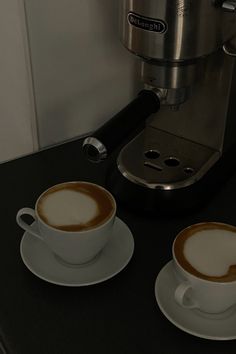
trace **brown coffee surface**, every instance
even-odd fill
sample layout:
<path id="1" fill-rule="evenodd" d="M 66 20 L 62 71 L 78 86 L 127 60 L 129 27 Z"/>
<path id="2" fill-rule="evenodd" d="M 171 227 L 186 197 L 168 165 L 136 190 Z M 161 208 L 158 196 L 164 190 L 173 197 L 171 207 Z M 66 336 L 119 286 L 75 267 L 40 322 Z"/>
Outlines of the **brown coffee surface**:
<path id="1" fill-rule="evenodd" d="M 71 183 L 64 183 L 53 187 L 48 190 L 42 194 L 37 204 L 37 211 L 40 218 L 47 224 L 52 227 L 60 230 L 72 232 L 79 231 L 83 231 L 91 229 L 99 226 L 105 223 L 111 216 L 114 212 L 115 207 L 114 202 L 109 193 L 105 190 L 94 184 L 83 182 L 73 182 Z M 98 211 L 94 218 L 93 218 L 86 223 L 80 224 L 63 225 L 59 225 L 51 224 L 48 219 L 43 210 L 44 206 L 44 202 L 47 197 L 59 191 L 63 191 L 68 190 L 75 192 L 83 193 L 91 198 L 96 202 Z"/>
<path id="2" fill-rule="evenodd" d="M 174 243 L 174 253 L 177 260 L 180 265 L 188 272 L 192 274 L 197 277 L 210 281 L 219 282 L 231 282 L 236 280 L 236 254 L 235 257 L 235 263 L 230 266 L 227 273 L 222 276 L 210 276 L 206 274 L 201 273 L 192 266 L 186 258 L 184 254 L 184 250 L 185 242 L 194 235 L 199 232 L 206 230 L 223 230 L 227 231 L 234 232 L 236 238 L 236 227 L 231 225 L 224 224 L 215 222 L 208 222 L 206 223 L 202 223 L 190 226 L 179 233 Z M 211 254 L 208 255 L 211 257 Z"/>

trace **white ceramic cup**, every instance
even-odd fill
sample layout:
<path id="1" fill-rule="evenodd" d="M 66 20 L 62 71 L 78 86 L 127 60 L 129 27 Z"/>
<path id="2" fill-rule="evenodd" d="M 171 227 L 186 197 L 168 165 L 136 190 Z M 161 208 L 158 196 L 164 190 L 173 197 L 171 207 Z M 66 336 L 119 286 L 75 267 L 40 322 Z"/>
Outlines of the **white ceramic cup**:
<path id="1" fill-rule="evenodd" d="M 27 208 L 23 208 L 18 211 L 16 218 L 16 220 L 19 226 L 34 237 L 36 237 L 46 243 L 53 253 L 66 263 L 75 264 L 81 264 L 89 262 L 99 254 L 112 236 L 113 226 L 116 213 L 116 202 L 114 198 L 107 190 L 100 186 L 95 185 L 101 190 L 108 195 L 112 202 L 112 212 L 109 217 L 105 222 L 97 226 L 95 226 L 87 230 L 73 231 L 66 231 L 58 229 L 49 225 L 43 221 L 38 212 L 38 204 L 43 195 L 51 189 L 60 185 L 57 185 L 50 188 L 41 194 L 37 200 L 35 205 L 35 209 Z M 37 225 L 33 224 L 29 225 L 22 219 L 22 215 L 30 215 L 35 221 Z M 94 184 L 86 182 L 78 182 L 83 183 L 94 185 Z M 66 182 L 66 184 L 71 183 L 78 183 L 76 182 Z"/>
<path id="2" fill-rule="evenodd" d="M 229 310 L 232 306 L 236 304 L 236 281 L 227 281 L 227 282 L 207 280 L 194 275 L 185 269 L 183 267 L 178 261 L 175 252 L 175 243 L 179 236 L 181 238 L 182 233 L 188 231 L 189 227 L 180 232 L 177 236 L 173 244 L 172 249 L 174 267 L 177 280 L 179 284 L 175 290 L 174 297 L 177 303 L 182 307 L 188 309 L 197 309 L 205 313 L 212 314 L 219 314 Z M 191 225 L 190 227 L 199 226 L 211 223 L 200 223 L 202 224 Z M 215 225 L 219 225 L 231 226 L 219 223 L 212 223 Z M 235 230 L 235 238 L 236 236 L 236 228 Z M 210 252 L 208 257 L 211 257 Z"/>

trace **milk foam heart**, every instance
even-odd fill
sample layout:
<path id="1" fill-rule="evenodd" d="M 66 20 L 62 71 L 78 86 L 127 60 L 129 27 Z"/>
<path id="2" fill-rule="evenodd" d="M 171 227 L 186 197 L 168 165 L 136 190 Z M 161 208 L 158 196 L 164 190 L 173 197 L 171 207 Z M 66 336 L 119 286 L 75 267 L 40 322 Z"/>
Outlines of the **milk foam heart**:
<path id="1" fill-rule="evenodd" d="M 177 236 L 173 245 L 173 253 L 176 260 L 183 269 L 196 277 L 215 282 L 232 282 L 236 281 L 236 226 L 215 222 L 203 222 L 188 227 L 182 230 Z"/>
<path id="2" fill-rule="evenodd" d="M 98 213 L 98 206 L 95 200 L 89 196 L 83 193 L 76 191 L 66 189 L 64 190 L 60 190 L 52 194 L 48 194 L 44 199 L 42 211 L 47 217 L 48 222 L 52 225 L 60 226 L 61 225 L 67 225 L 86 224 L 91 220 L 95 218 Z"/>
<path id="3" fill-rule="evenodd" d="M 196 233 L 186 240 L 184 247 L 184 253 L 185 257 L 192 266 L 199 272 L 206 275 L 211 276 L 222 276 L 226 274 L 231 266 L 236 264 L 236 233 L 230 231 L 224 230 L 218 230 L 204 230 Z"/>
<path id="4" fill-rule="evenodd" d="M 115 202 L 109 192 L 97 185 L 86 182 L 66 182 L 50 188 L 40 196 L 36 204 L 36 208 L 38 215 L 43 222 L 57 229 L 73 232 L 83 231 L 98 227 L 109 220 L 116 210 Z"/>

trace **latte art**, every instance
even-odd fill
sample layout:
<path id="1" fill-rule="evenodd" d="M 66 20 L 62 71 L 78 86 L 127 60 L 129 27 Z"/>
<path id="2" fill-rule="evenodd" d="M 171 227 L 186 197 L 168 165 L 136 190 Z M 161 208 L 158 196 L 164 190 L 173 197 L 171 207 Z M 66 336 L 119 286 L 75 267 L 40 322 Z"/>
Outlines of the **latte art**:
<path id="1" fill-rule="evenodd" d="M 42 195 L 37 204 L 37 211 L 41 219 L 47 224 L 55 228 L 67 231 L 77 231 L 90 229 L 106 222 L 114 211 L 114 206 L 111 197 L 107 191 L 95 185 L 84 182 L 75 182 L 71 183 L 65 183 L 52 188 L 47 191 Z"/>
<path id="2" fill-rule="evenodd" d="M 185 242 L 184 251 L 184 255 L 187 261 L 200 273 L 204 274 L 208 276 L 223 277 L 228 273 L 229 269 L 232 265 L 236 264 L 236 234 L 233 232 L 225 230 L 205 230 L 198 232 L 191 237 Z"/>
<path id="3" fill-rule="evenodd" d="M 198 277 L 208 280 L 220 282 L 236 281 L 236 228 L 232 226 L 218 223 L 209 223 L 203 224 L 194 225 L 182 231 L 177 238 L 174 245 L 174 250 L 176 258 L 180 265 L 187 271 Z"/>
<path id="4" fill-rule="evenodd" d="M 85 224 L 91 220 L 95 218 L 99 211 L 99 207 L 96 201 L 88 195 L 86 194 L 68 189 L 65 189 L 48 195 L 44 197 L 42 209 L 43 209 L 43 213 L 47 216 L 48 223 L 54 226 Z"/>

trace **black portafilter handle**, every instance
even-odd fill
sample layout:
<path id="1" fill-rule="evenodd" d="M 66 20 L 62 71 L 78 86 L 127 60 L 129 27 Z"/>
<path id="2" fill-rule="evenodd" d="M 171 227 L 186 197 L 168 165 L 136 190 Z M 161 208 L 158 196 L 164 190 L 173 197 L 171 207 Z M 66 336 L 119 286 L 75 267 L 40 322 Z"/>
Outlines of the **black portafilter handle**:
<path id="1" fill-rule="evenodd" d="M 136 98 L 112 118 L 97 130 L 93 135 L 88 137 L 84 140 L 83 147 L 84 152 L 88 159 L 93 162 L 100 162 L 107 158 L 110 153 L 122 143 L 127 136 L 153 113 L 156 113 L 160 107 L 160 100 L 158 96 L 154 91 L 148 90 L 142 90 Z"/>

